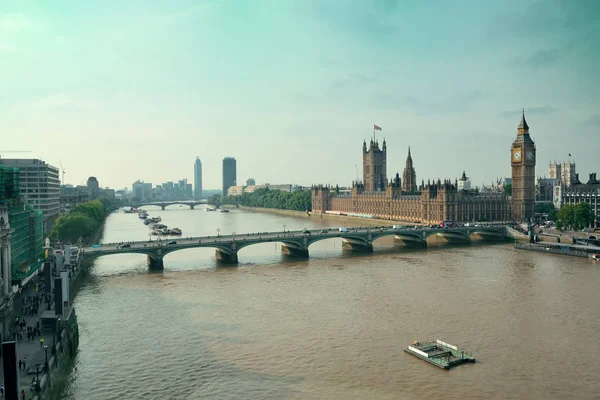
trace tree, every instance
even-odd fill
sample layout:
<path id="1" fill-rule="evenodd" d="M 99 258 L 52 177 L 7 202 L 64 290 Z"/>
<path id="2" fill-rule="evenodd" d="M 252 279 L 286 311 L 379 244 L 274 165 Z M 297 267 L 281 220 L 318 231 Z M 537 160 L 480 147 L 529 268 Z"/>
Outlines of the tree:
<path id="1" fill-rule="evenodd" d="M 303 211 L 312 211 L 312 195 L 311 191 L 305 190 L 298 190 L 294 192 L 288 192 L 277 190 L 272 190 L 268 188 L 262 188 L 250 193 L 244 193 L 239 196 L 221 196 L 217 195 L 213 196 L 209 199 L 209 203 L 217 205 L 222 204 L 230 204 L 254 207 L 279 209 Z"/>
<path id="2" fill-rule="evenodd" d="M 574 207 L 571 205 L 564 205 L 559 211 L 557 214 L 557 218 L 559 219 L 561 227 L 567 228 L 571 228 L 573 226 L 574 222 Z"/>
<path id="3" fill-rule="evenodd" d="M 557 217 L 557 213 L 556 209 L 552 203 L 538 203 L 535 208 L 535 212 L 538 213 L 544 213 L 548 214 L 548 220 L 551 221 L 556 221 Z"/>
<path id="4" fill-rule="evenodd" d="M 70 213 L 59 217 L 55 223 L 50 234 L 51 239 L 57 239 L 66 242 L 75 243 L 79 237 L 87 238 L 99 229 L 108 211 L 103 202 L 99 200 L 93 200 L 81 204 Z"/>
<path id="5" fill-rule="evenodd" d="M 582 202 L 574 206 L 574 221 L 576 230 L 582 229 L 588 227 L 592 224 L 594 220 L 594 216 L 592 212 L 591 208 L 589 204 L 584 202 Z"/>
<path id="6" fill-rule="evenodd" d="M 512 196 L 512 184 L 508 184 L 504 185 L 504 191 L 508 196 Z"/>

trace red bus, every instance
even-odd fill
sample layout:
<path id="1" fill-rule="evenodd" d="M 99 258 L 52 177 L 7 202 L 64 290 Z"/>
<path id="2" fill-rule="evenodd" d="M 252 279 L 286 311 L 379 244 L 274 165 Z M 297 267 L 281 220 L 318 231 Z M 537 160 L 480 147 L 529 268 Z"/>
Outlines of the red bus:
<path id="1" fill-rule="evenodd" d="M 455 225 L 454 221 L 449 220 L 445 220 L 440 222 L 440 226 L 444 228 L 451 228 L 455 227 Z"/>

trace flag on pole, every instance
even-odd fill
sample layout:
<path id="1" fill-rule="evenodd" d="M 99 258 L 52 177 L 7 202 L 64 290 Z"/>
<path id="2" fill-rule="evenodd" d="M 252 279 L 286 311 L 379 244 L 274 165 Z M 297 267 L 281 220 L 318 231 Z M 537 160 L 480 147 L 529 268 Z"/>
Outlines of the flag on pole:
<path id="1" fill-rule="evenodd" d="M 569 153 L 569 157 L 572 157 L 571 153 Z"/>
<path id="2" fill-rule="evenodd" d="M 377 130 L 382 131 L 382 128 L 379 126 L 375 124 L 374 125 L 374 130 Z"/>

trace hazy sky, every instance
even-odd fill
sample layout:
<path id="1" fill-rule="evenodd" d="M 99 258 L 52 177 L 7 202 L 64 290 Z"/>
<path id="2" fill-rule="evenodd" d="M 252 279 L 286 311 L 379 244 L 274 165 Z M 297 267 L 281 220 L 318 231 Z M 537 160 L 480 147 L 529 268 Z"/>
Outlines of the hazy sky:
<path id="1" fill-rule="evenodd" d="M 471 0 L 394 1 L 390 0 L 253 0 L 189 1 L 93 0 L 77 1 L 1 0 L 0 9 L 0 150 L 27 150 L 57 166 L 62 160 L 66 183 L 81 184 L 91 175 L 97 176 L 101 185 L 122 188 L 138 178 L 154 184 L 185 178 L 193 181 L 193 165 L 196 155 L 203 161 L 204 188 L 221 188 L 221 161 L 226 155 L 237 158 L 239 183 L 252 176 L 257 182 L 350 184 L 355 177 L 355 164 L 361 165 L 362 140 L 372 135 L 373 122 L 381 126 L 388 145 L 388 174 L 402 173 L 409 144 L 411 148 L 418 179 L 458 177 L 464 169 L 477 185 L 510 174 L 509 153 L 523 106 L 538 150 L 537 175 L 545 175 L 549 161 L 565 159 L 572 152 L 583 179 L 591 172 L 600 172 L 600 0 L 495 1 Z"/>

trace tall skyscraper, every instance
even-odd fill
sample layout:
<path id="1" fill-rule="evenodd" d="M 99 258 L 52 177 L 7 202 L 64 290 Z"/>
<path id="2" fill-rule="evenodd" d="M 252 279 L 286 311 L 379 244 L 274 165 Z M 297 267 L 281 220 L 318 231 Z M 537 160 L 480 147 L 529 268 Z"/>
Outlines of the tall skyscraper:
<path id="1" fill-rule="evenodd" d="M 524 116 L 524 111 L 518 128 L 517 137 L 513 143 L 511 149 L 512 183 L 512 219 L 519 221 L 527 220 L 534 217 L 535 211 L 535 179 L 536 149 L 535 144 L 529 134 L 529 128 Z"/>
<path id="2" fill-rule="evenodd" d="M 225 157 L 223 160 L 223 183 L 222 187 L 223 191 L 223 195 L 226 195 L 228 190 L 230 186 L 236 186 L 237 179 L 236 176 L 236 159 L 232 157 Z"/>
<path id="3" fill-rule="evenodd" d="M 99 183 L 97 179 L 97 178 L 93 176 L 88 178 L 87 183 L 87 187 L 89 192 L 89 196 L 90 200 L 93 200 L 99 197 Z"/>
<path id="4" fill-rule="evenodd" d="M 197 157 L 194 164 L 194 197 L 197 201 L 201 198 L 202 194 L 202 165 L 201 160 Z"/>

